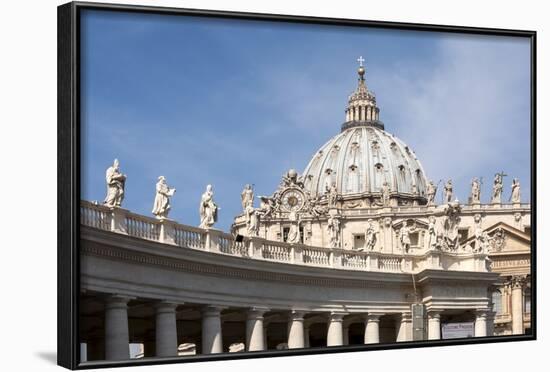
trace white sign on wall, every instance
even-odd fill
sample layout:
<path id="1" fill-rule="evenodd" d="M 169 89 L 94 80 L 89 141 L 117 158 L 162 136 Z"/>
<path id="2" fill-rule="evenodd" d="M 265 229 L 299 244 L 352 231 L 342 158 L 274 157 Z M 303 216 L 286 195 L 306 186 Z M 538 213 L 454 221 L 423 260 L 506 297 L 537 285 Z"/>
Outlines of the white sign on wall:
<path id="1" fill-rule="evenodd" d="M 446 323 L 442 325 L 442 339 L 448 339 L 461 338 L 474 337 L 474 322 L 463 322 L 461 323 Z"/>

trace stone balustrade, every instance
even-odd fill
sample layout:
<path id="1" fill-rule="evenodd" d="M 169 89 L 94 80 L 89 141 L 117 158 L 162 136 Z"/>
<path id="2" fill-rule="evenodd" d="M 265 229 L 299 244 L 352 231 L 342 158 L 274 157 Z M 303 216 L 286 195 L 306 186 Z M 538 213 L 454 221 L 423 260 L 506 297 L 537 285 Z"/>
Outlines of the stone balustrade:
<path id="1" fill-rule="evenodd" d="M 119 208 L 112 209 L 82 200 L 80 209 L 81 225 L 94 228 L 181 247 L 187 249 L 197 249 L 222 254 L 258 260 L 265 260 L 291 264 L 350 270 L 407 273 L 415 273 L 426 269 L 439 270 L 488 272 L 487 254 L 454 253 L 431 250 L 422 253 L 404 254 L 393 254 L 374 251 L 360 251 L 318 247 L 268 240 L 257 237 L 243 237 L 242 241 L 237 241 L 234 236 L 215 229 L 205 229 L 184 225 L 171 220 L 161 220 L 133 213 L 127 210 Z"/>

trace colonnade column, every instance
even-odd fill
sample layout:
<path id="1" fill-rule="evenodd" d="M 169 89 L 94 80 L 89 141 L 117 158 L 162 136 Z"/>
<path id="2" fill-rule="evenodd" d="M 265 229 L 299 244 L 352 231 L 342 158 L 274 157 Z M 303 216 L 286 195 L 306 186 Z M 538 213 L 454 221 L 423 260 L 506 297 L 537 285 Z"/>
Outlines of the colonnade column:
<path id="1" fill-rule="evenodd" d="M 127 305 L 131 298 L 124 296 L 114 295 L 107 298 L 105 304 L 105 360 L 125 360 L 130 358 L 129 351 L 129 337 L 128 316 Z"/>
<path id="2" fill-rule="evenodd" d="M 476 313 L 474 328 L 474 336 L 477 337 L 483 337 L 487 336 L 487 311 L 489 311 L 484 309 L 482 310 L 477 310 Z"/>
<path id="3" fill-rule="evenodd" d="M 512 306 L 512 334 L 524 334 L 523 323 L 523 290 L 526 279 L 526 276 L 513 276 L 511 279 L 511 283 L 512 292 L 511 290 Z"/>
<path id="4" fill-rule="evenodd" d="M 177 304 L 168 302 L 161 302 L 156 304 L 155 303 L 156 315 L 156 322 L 155 329 L 156 335 L 155 340 L 155 355 L 158 357 L 163 357 L 178 356 L 178 341 L 177 336 L 176 313 Z"/>
<path id="5" fill-rule="evenodd" d="M 365 324 L 364 343 L 367 344 L 379 343 L 379 323 L 381 314 L 369 313 L 365 318 Z"/>
<path id="6" fill-rule="evenodd" d="M 432 310 L 433 311 L 428 311 L 428 340 L 437 340 L 441 339 L 441 333 L 440 322 L 441 312 Z"/>
<path id="7" fill-rule="evenodd" d="M 397 332 L 396 341 L 399 342 L 408 341 L 412 341 L 412 314 L 408 312 L 401 314 L 397 321 Z"/>
<path id="8" fill-rule="evenodd" d="M 246 351 L 260 351 L 266 349 L 266 342 L 264 334 L 264 315 L 267 310 L 268 309 L 252 308 L 247 311 L 246 330 Z"/>
<path id="9" fill-rule="evenodd" d="M 221 313 L 222 307 L 209 305 L 202 309 L 202 354 L 220 353 L 223 352 L 222 332 L 221 323 Z"/>
<path id="10" fill-rule="evenodd" d="M 343 345 L 343 317 L 346 315 L 343 313 L 331 312 L 329 316 L 329 321 L 327 335 L 327 346 L 339 346 Z"/>
<path id="11" fill-rule="evenodd" d="M 305 344 L 304 319 L 304 312 L 292 310 L 289 317 L 288 334 L 288 345 L 289 349 L 304 348 Z"/>

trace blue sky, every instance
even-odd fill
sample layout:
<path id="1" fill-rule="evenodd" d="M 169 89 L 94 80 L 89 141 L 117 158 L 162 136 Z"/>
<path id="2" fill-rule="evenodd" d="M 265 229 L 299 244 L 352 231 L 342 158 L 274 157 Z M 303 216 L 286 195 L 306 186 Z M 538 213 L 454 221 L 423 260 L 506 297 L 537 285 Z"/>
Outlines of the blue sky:
<path id="1" fill-rule="evenodd" d="M 502 170 L 506 172 L 504 199 L 508 200 L 512 176 L 521 179 L 523 200 L 528 201 L 530 189 L 530 52 L 529 39 L 335 26 L 326 26 L 136 14 L 86 10 L 82 19 L 82 199 L 103 201 L 105 194 L 105 170 L 117 157 L 128 177 L 123 207 L 142 214 L 151 215 L 157 177 L 164 174 L 169 185 L 176 188 L 170 218 L 189 225 L 199 225 L 198 203 L 206 185 L 212 184 L 220 212 L 217 228 L 227 231 L 235 215 L 240 214 L 240 193 L 245 183 L 255 184 L 256 195 L 270 195 L 276 188 L 283 173 L 291 167 L 302 172 L 318 148 L 340 131 L 348 96 L 357 85 L 357 59 L 360 54 L 366 59 L 366 83 L 375 93 L 386 130 L 400 138 L 416 152 L 429 178 L 436 180 L 453 178 L 458 199 L 467 201 L 471 177 L 483 176 L 482 201 L 488 201 L 494 173 Z"/>

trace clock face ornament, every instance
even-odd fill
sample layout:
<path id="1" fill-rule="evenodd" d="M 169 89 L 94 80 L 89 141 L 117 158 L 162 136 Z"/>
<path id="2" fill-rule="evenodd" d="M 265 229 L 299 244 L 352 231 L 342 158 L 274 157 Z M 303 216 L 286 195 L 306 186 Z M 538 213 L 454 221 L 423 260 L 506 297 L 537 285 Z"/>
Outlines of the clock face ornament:
<path id="1" fill-rule="evenodd" d="M 284 192 L 282 196 L 282 205 L 285 210 L 290 211 L 299 211 L 304 206 L 305 198 L 303 193 L 297 190 L 292 190 L 292 189 Z"/>

